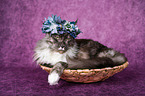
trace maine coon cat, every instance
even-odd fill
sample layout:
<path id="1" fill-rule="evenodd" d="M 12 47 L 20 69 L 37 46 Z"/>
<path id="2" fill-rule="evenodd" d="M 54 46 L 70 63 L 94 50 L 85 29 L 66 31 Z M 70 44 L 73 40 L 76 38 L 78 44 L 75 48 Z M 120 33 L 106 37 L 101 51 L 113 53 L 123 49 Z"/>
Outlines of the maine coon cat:
<path id="1" fill-rule="evenodd" d="M 35 48 L 35 51 L 34 58 L 37 62 L 39 64 L 45 65 L 53 68 L 48 76 L 48 83 L 51 85 L 55 85 L 57 84 L 64 69 L 68 68 L 73 69 L 83 69 L 88 68 L 86 69 L 100 68 L 111 67 L 115 66 L 120 65 L 127 61 L 126 56 L 125 58 L 124 54 L 118 52 L 99 43 L 99 42 L 88 39 L 74 39 L 70 34 L 66 33 L 59 35 L 52 34 L 51 37 L 49 33 L 47 33 L 45 37 L 43 39 L 39 40 Z"/>

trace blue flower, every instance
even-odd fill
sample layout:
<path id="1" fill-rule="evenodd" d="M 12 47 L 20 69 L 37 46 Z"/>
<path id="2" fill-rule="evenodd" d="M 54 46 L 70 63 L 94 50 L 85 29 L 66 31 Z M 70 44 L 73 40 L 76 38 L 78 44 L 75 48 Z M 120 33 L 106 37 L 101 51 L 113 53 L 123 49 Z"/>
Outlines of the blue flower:
<path id="1" fill-rule="evenodd" d="M 57 18 L 57 15 L 52 15 L 52 17 L 48 17 L 48 19 L 45 18 L 45 20 L 42 27 L 42 31 L 43 33 L 58 34 L 58 35 L 61 34 L 68 33 L 75 38 L 79 33 L 81 33 L 76 24 L 77 23 L 77 19 L 75 22 L 71 22 L 64 20 L 61 19 L 59 15 Z"/>

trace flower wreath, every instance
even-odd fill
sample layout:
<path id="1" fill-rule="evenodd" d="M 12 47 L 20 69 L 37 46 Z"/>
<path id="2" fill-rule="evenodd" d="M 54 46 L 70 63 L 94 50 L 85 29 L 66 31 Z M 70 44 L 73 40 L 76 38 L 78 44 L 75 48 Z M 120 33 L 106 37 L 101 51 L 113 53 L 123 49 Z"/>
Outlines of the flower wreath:
<path id="1" fill-rule="evenodd" d="M 77 19 L 75 22 L 71 22 L 64 20 L 61 19 L 59 15 L 57 18 L 57 15 L 52 15 L 52 17 L 48 17 L 48 19 L 45 18 L 44 22 L 42 26 L 42 32 L 45 33 L 50 33 L 50 35 L 53 34 L 57 34 L 58 35 L 66 33 L 69 33 L 72 37 L 76 38 L 79 33 L 81 33 L 81 32 L 78 28 L 76 24 L 77 23 Z"/>

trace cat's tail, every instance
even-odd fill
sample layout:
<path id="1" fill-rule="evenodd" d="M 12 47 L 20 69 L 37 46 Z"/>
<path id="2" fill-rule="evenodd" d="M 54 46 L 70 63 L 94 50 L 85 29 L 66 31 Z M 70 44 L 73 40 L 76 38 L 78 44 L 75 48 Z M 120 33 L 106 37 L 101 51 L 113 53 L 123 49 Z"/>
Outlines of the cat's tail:
<path id="1" fill-rule="evenodd" d="M 115 66 L 120 65 L 126 62 L 127 60 L 127 59 L 124 54 L 116 51 L 111 48 L 109 48 L 104 50 L 98 54 L 98 57 L 102 58 L 106 57 L 111 59 L 114 63 L 114 66 L 117 65 Z"/>

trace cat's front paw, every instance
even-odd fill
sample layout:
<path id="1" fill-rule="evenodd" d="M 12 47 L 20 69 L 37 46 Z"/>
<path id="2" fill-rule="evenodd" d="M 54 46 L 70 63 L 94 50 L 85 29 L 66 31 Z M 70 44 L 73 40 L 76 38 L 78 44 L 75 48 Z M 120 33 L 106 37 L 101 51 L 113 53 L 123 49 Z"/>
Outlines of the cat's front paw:
<path id="1" fill-rule="evenodd" d="M 57 85 L 60 78 L 58 74 L 59 73 L 56 73 L 55 71 L 53 72 L 49 75 L 48 76 L 48 83 L 51 85 Z"/>

